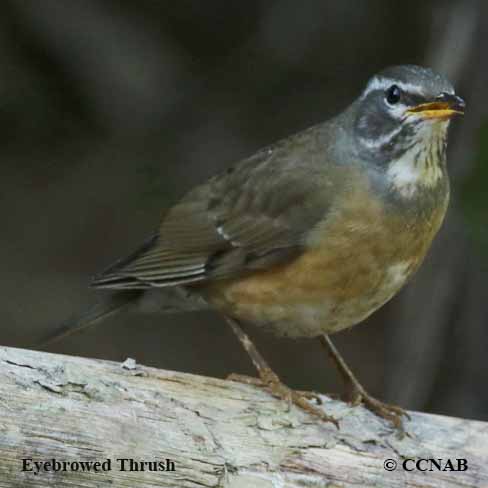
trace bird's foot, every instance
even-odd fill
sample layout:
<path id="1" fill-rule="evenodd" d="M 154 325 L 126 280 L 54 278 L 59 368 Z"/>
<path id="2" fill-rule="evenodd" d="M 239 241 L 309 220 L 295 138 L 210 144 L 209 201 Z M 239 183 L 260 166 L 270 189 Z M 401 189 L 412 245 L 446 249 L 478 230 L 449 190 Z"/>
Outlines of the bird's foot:
<path id="1" fill-rule="evenodd" d="M 411 419 L 407 412 L 398 406 L 386 404 L 376 399 L 369 394 L 367 392 L 352 372 L 330 339 L 328 335 L 325 334 L 320 337 L 321 344 L 325 347 L 340 373 L 346 385 L 348 393 L 346 401 L 356 405 L 362 404 L 369 410 L 378 416 L 390 422 L 398 431 L 401 437 L 405 435 L 402 418 L 404 416 Z"/>
<path id="2" fill-rule="evenodd" d="M 233 373 L 228 375 L 226 379 L 230 381 L 234 381 L 255 386 L 263 388 L 267 386 L 260 378 L 244 375 Z M 316 404 L 321 405 L 323 404 L 323 400 L 320 393 L 314 391 L 300 390 L 294 390 L 298 395 L 302 396 L 308 400 L 313 400 Z"/>
<path id="3" fill-rule="evenodd" d="M 359 384 L 354 384 L 351 392 L 349 400 L 352 405 L 358 405 L 363 404 L 365 407 L 376 415 L 390 422 L 398 430 L 402 433 L 404 433 L 403 424 L 403 416 L 410 420 L 410 415 L 405 410 L 398 406 L 385 403 L 373 397 L 365 391 L 365 389 Z"/>
<path id="4" fill-rule="evenodd" d="M 326 414 L 319 408 L 309 403 L 308 399 L 312 398 L 319 399 L 318 395 L 310 392 L 306 394 L 291 389 L 282 383 L 278 376 L 273 372 L 248 336 L 244 332 L 236 320 L 227 317 L 227 321 L 243 346 L 251 358 L 259 374 L 259 380 L 252 378 L 233 375 L 229 378 L 246 383 L 264 387 L 275 396 L 286 401 L 289 406 L 293 403 L 302 409 L 324 421 L 333 423 L 339 429 L 339 423 L 335 418 Z"/>
<path id="5" fill-rule="evenodd" d="M 319 408 L 310 403 L 309 400 L 315 400 L 319 405 L 323 403 L 318 393 L 309 391 L 299 391 L 291 389 L 283 383 L 275 373 L 270 368 L 264 368 L 259 370 L 260 378 L 255 378 L 242 375 L 232 374 L 228 376 L 229 380 L 266 388 L 272 395 L 285 401 L 290 405 L 294 404 L 310 414 L 319 418 L 324 421 L 333 423 L 339 429 L 339 423 L 337 419 L 325 413 Z"/>

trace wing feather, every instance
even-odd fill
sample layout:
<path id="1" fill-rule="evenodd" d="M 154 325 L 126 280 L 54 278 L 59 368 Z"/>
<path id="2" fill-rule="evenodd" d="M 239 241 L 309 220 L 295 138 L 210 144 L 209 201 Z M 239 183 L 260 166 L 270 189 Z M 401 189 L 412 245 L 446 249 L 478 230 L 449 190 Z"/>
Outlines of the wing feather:
<path id="1" fill-rule="evenodd" d="M 306 235 L 330 208 L 330 194 L 323 189 L 331 186 L 331 177 L 316 161 L 315 153 L 307 156 L 303 148 L 302 133 L 291 139 L 302 150 L 298 153 L 290 144 L 290 140 L 280 143 L 271 150 L 265 150 L 237 165 L 234 169 L 212 179 L 192 191 L 177 204 L 167 212 L 156 235 L 129 257 L 116 263 L 93 280 L 93 286 L 123 289 L 128 288 L 144 288 L 183 285 L 209 280 L 235 276 L 292 259 L 302 251 Z M 312 152 L 318 148 L 307 148 Z M 318 141 L 318 135 L 311 139 Z"/>

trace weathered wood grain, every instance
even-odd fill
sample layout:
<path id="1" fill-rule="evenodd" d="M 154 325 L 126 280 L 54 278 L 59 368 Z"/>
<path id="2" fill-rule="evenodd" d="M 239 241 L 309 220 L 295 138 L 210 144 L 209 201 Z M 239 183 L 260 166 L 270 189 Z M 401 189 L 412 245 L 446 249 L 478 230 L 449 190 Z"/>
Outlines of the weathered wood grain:
<path id="1" fill-rule="evenodd" d="M 178 487 L 288 488 L 321 487 L 437 487 L 488 487 L 488 423 L 416 413 L 406 425 L 409 435 L 400 440 L 388 425 L 360 407 L 351 407 L 324 397 L 324 408 L 340 419 L 341 429 L 316 421 L 294 407 L 288 410 L 287 405 L 260 389 L 234 382 L 143 367 L 129 361 L 124 364 L 0 347 L 0 487 L 79 487 L 90 488 L 110 486 L 119 488 Z M 22 472 L 23 457 L 38 461 L 111 461 L 113 470 L 106 472 Z M 391 473 L 384 469 L 385 460 L 392 459 L 400 464 L 407 458 L 431 458 L 447 460 L 466 459 L 469 467 L 464 471 L 405 471 L 400 467 Z M 164 462 L 169 458 L 175 463 L 175 471 L 120 471 L 117 458 Z"/>

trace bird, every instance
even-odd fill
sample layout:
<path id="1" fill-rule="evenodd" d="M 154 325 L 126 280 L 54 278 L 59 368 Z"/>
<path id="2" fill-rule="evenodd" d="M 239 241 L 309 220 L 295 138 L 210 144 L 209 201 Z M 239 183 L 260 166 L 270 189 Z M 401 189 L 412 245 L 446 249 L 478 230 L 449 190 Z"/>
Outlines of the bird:
<path id="1" fill-rule="evenodd" d="M 281 140 L 234 164 L 193 189 L 166 211 L 156 232 L 128 257 L 120 260 L 95 277 L 91 284 L 94 288 L 112 290 L 112 294 L 76 319 L 67 321 L 44 339 L 44 344 L 93 324 L 151 292 L 162 298 L 162 311 L 173 312 L 211 308 L 223 315 L 248 353 L 258 372 L 260 378 L 231 377 L 236 380 L 259 384 L 276 396 L 296 405 L 321 419 L 338 425 L 338 421 L 310 400 L 314 396 L 288 388 L 269 365 L 242 327 L 250 323 L 281 336 L 296 338 L 319 338 L 348 384 L 352 400 L 365 406 L 401 429 L 405 412 L 401 407 L 384 403 L 368 394 L 333 344 L 329 336 L 363 321 L 397 294 L 421 265 L 443 221 L 449 201 L 449 182 L 446 161 L 448 127 L 453 116 L 464 114 L 465 104 L 446 77 L 428 68 L 412 65 L 399 65 L 386 68 L 371 77 L 356 100 L 335 117 Z"/>

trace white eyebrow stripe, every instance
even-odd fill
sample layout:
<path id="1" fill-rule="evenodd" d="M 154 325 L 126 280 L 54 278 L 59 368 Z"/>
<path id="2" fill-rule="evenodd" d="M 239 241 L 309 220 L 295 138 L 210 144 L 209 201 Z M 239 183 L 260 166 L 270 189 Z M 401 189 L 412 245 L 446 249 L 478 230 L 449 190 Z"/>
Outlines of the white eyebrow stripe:
<path id="1" fill-rule="evenodd" d="M 425 93 L 420 86 L 402 82 L 397 80 L 392 79 L 383 77 L 375 76 L 369 83 L 363 93 L 361 98 L 365 98 L 370 92 L 377 90 L 385 90 L 391 86 L 394 85 L 398 86 L 400 89 L 408 93 L 415 93 L 421 95 L 425 95 Z"/>

